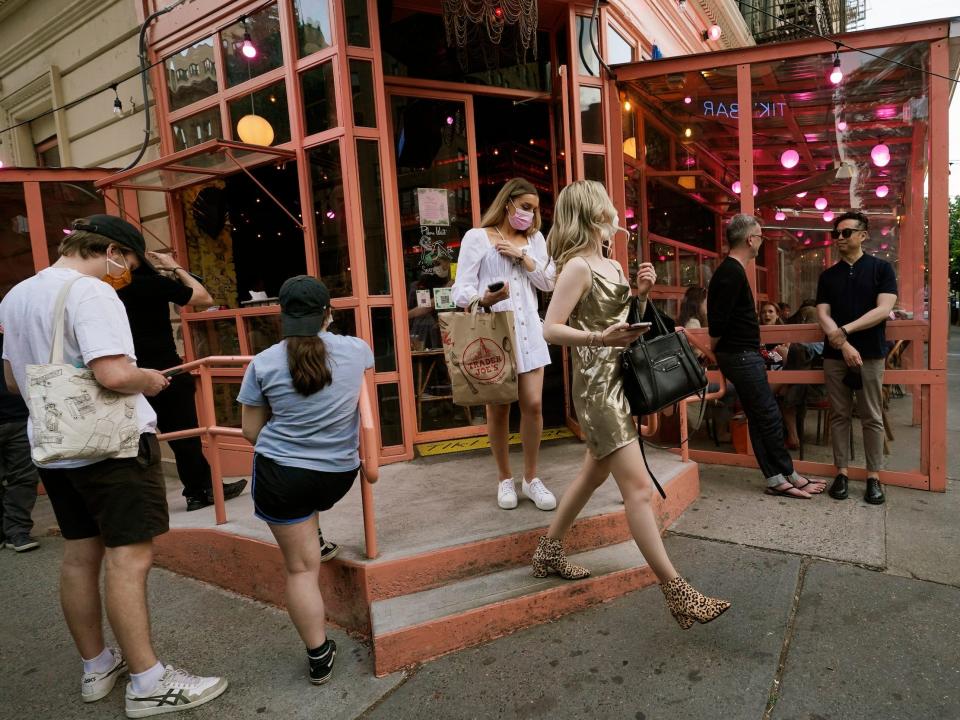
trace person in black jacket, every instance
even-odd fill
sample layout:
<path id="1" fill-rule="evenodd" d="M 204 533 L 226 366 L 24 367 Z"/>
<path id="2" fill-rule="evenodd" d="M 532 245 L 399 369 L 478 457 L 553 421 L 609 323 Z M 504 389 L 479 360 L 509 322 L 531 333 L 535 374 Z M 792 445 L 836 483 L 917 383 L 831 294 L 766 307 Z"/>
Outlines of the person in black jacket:
<path id="1" fill-rule="evenodd" d="M 146 256 L 162 274 L 145 264 L 133 268 L 131 283 L 117 292 L 127 311 L 139 367 L 162 370 L 182 364 L 173 337 L 169 305 L 190 306 L 201 310 L 213 305 L 213 299 L 198 279 L 180 267 L 170 254 L 147 252 Z M 186 501 L 187 512 L 208 506 L 213 503 L 211 472 L 203 453 L 200 437 L 170 441 Z M 162 432 L 172 432 L 200 427 L 196 413 L 194 377 L 187 373 L 171 377 L 169 386 L 163 392 L 147 399 L 158 416 L 158 429 Z M 240 494 L 247 484 L 246 479 L 224 484 L 224 498 L 230 499 Z"/>
<path id="2" fill-rule="evenodd" d="M 767 379 L 765 362 L 760 353 L 760 332 L 755 300 L 745 270 L 749 262 L 757 257 L 763 242 L 759 218 L 739 213 L 732 218 L 726 230 L 729 253 L 717 269 L 709 285 L 707 308 L 711 349 L 724 376 L 736 387 L 739 399 L 747 417 L 750 437 L 757 462 L 766 479 L 766 493 L 788 497 L 808 499 L 824 490 L 825 485 L 801 476 L 795 471 L 791 457 L 785 445 L 783 418 Z"/>

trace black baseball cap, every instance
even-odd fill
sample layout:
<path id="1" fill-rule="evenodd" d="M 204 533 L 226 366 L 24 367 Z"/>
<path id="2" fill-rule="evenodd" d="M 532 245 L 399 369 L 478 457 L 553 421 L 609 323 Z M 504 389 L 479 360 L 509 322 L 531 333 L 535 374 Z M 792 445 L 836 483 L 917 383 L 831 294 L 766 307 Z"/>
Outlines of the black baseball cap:
<path id="1" fill-rule="evenodd" d="M 304 274 L 287 279 L 280 288 L 279 297 L 281 308 L 282 337 L 305 337 L 316 336 L 320 331 L 330 306 L 330 295 L 325 285 L 318 279 Z"/>
<path id="2" fill-rule="evenodd" d="M 155 273 L 159 272 L 146 257 L 146 245 L 144 237 L 136 227 L 119 217 L 103 214 L 98 214 L 76 220 L 73 224 L 73 229 L 95 233 L 111 240 L 117 244 L 134 252 L 138 258 L 142 267 Z"/>

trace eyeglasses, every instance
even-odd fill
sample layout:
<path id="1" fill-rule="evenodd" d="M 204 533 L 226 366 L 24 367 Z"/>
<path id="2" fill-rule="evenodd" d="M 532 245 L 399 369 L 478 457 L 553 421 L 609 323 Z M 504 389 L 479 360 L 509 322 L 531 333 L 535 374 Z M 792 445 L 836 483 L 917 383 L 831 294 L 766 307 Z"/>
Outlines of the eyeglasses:
<path id="1" fill-rule="evenodd" d="M 748 239 L 757 238 L 761 239 L 762 241 L 767 239 L 766 237 L 761 234 L 754 234 L 749 236 L 748 235 Z"/>
<path id="2" fill-rule="evenodd" d="M 840 238 L 847 239 L 851 237 L 853 233 L 866 231 L 862 228 L 846 228 L 842 230 L 835 229 L 831 231 L 831 237 L 835 240 Z"/>

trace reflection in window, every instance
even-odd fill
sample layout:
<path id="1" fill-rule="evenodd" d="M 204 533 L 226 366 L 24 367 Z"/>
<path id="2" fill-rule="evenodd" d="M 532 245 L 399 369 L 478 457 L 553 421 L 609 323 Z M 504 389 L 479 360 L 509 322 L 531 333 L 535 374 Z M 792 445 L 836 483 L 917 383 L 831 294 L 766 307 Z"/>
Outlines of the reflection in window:
<path id="1" fill-rule="evenodd" d="M 605 159 L 603 155 L 593 154 L 584 154 L 584 175 L 586 179 L 593 180 L 603 183 L 606 183 L 605 166 Z"/>
<path id="2" fill-rule="evenodd" d="M 342 173 L 339 140 L 309 149 L 310 170 L 320 276 L 321 280 L 327 285 L 332 297 L 349 296 L 353 294 L 350 270 L 350 259 L 344 202 Z"/>
<path id="3" fill-rule="evenodd" d="M 282 340 L 280 314 L 275 314 L 252 316 L 245 319 L 246 334 L 251 353 L 257 354 Z"/>
<path id="4" fill-rule="evenodd" d="M 383 447 L 403 445 L 403 438 L 399 394 L 399 386 L 395 383 L 377 384 L 377 398 L 379 410 L 379 424 L 381 443 Z"/>
<path id="5" fill-rule="evenodd" d="M 331 46 L 333 42 L 331 28 L 329 0 L 294 0 L 294 9 L 300 57 L 305 57 Z"/>
<path id="6" fill-rule="evenodd" d="M 223 136 L 221 125 L 219 105 L 212 108 L 172 123 L 171 128 L 175 151 L 186 149 L 215 138 L 219 138 Z"/>
<path id="7" fill-rule="evenodd" d="M 612 65 L 622 63 L 632 62 L 634 59 L 634 49 L 618 32 L 609 26 L 607 37 L 608 64 Z"/>
<path id="8" fill-rule="evenodd" d="M 329 332 L 339 335 L 357 337 L 356 324 L 356 314 L 354 310 L 349 308 L 339 309 L 333 309 L 333 319 L 331 324 L 328 328 Z"/>
<path id="9" fill-rule="evenodd" d="M 579 92 L 579 103 L 581 118 L 581 135 L 583 143 L 603 144 L 603 119 L 600 88 L 581 86 Z"/>
<path id="10" fill-rule="evenodd" d="M 362 47 L 370 47 L 369 24 L 367 14 L 367 0 L 344 0 L 344 8 L 346 24 L 347 39 L 348 45 Z"/>
<path id="11" fill-rule="evenodd" d="M 363 127 L 376 127 L 375 104 L 372 69 L 372 63 L 358 60 L 350 60 L 350 70 L 354 120 L 355 125 Z"/>
<path id="12" fill-rule="evenodd" d="M 217 93 L 217 84 L 215 67 L 214 38 L 209 37 L 169 57 L 165 61 L 169 110 L 174 111 Z M 197 68 L 196 72 L 188 76 L 186 67 Z"/>
<path id="13" fill-rule="evenodd" d="M 0 299 L 15 285 L 35 273 L 22 183 L 0 183 Z M 57 253 L 49 259 L 56 260 Z"/>
<path id="14" fill-rule="evenodd" d="M 712 252 L 716 250 L 716 217 L 714 213 L 684 193 L 670 189 L 655 179 L 648 182 L 647 197 L 650 232 L 672 240 L 695 246 Z"/>
<path id="15" fill-rule="evenodd" d="M 675 264 L 676 249 L 670 245 L 659 243 L 653 243 L 651 246 L 651 258 L 657 277 L 657 284 L 673 286 L 678 284 L 675 270 L 676 262 Z"/>
<path id="16" fill-rule="evenodd" d="M 278 145 L 289 141 L 291 137 L 285 83 L 281 81 L 229 103 L 231 122 L 234 137 L 247 142 L 252 142 L 252 138 L 245 140 L 238 131 L 238 122 L 247 115 L 255 115 L 263 118 L 269 123 L 274 135 L 271 145 Z"/>
<path id="17" fill-rule="evenodd" d="M 227 87 L 233 86 L 269 71 L 282 66 L 283 62 L 280 27 L 277 4 L 271 5 L 246 17 L 245 23 L 237 22 L 221 32 L 221 42 L 226 66 L 225 71 Z M 246 57 L 242 51 L 245 31 L 249 33 L 257 55 L 251 58 Z"/>
<path id="18" fill-rule="evenodd" d="M 578 74 L 598 77 L 600 65 L 597 55 L 593 48 L 594 44 L 598 49 L 600 44 L 597 37 L 596 26 L 589 17 L 577 16 L 576 30 L 577 34 L 576 42 L 578 50 Z"/>
<path id="19" fill-rule="evenodd" d="M 192 318 L 189 323 L 195 358 L 220 355 L 240 355 L 240 348 L 235 318 L 225 318 L 209 320 L 201 320 Z"/>
<path id="20" fill-rule="evenodd" d="M 357 151 L 364 236 L 368 282 L 368 291 L 370 295 L 386 295 L 390 292 L 383 210 L 378 142 L 371 140 L 357 140 Z"/>
<path id="21" fill-rule="evenodd" d="M 659 128 L 652 123 L 648 122 L 644 126 L 645 138 L 646 164 L 653 169 L 664 170 L 670 170 L 670 142 L 666 135 L 661 132 Z"/>
<path id="22" fill-rule="evenodd" d="M 51 264 L 59 257 L 58 248 L 68 229 L 72 227 L 73 220 L 91 215 L 106 213 L 106 208 L 103 198 L 96 190 L 92 181 L 73 181 L 69 182 L 41 182 L 40 188 L 49 259 Z"/>
<path id="23" fill-rule="evenodd" d="M 397 370 L 392 313 L 392 307 L 373 307 L 371 311 L 371 320 L 376 372 L 390 372 Z"/>
<path id="24" fill-rule="evenodd" d="M 217 424 L 222 427 L 241 428 L 242 409 L 236 398 L 239 393 L 240 380 L 218 380 L 213 382 L 214 413 Z"/>
<path id="25" fill-rule="evenodd" d="M 325 62 L 306 71 L 301 76 L 301 84 L 304 103 L 304 108 L 306 131 L 308 135 L 318 133 L 338 125 L 335 96 L 332 63 Z"/>

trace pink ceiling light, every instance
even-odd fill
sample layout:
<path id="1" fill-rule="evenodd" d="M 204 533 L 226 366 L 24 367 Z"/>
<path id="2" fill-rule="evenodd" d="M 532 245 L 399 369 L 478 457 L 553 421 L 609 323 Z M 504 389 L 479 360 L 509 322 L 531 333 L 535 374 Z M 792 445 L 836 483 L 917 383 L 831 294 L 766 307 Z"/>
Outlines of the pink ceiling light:
<path id="1" fill-rule="evenodd" d="M 732 191 L 736 194 L 739 195 L 742 189 L 741 182 L 738 180 L 733 182 L 731 186 Z"/>
<path id="2" fill-rule="evenodd" d="M 818 197 L 814 203 L 815 209 L 823 211 L 828 207 L 828 202 L 826 198 L 822 197 Z"/>
<path id="3" fill-rule="evenodd" d="M 722 29 L 718 24 L 713 24 L 705 31 L 705 35 L 712 41 L 718 41 L 722 34 Z"/>
<path id="4" fill-rule="evenodd" d="M 878 198 L 884 198 L 888 195 L 889 191 L 889 187 L 886 185 L 881 185 L 876 188 L 875 193 Z"/>
<path id="5" fill-rule="evenodd" d="M 796 196 L 798 198 L 804 198 L 808 194 L 807 191 L 805 191 L 803 192 L 797 193 Z"/>
<path id="6" fill-rule="evenodd" d="M 690 96 L 685 96 L 683 100 L 684 104 L 688 105 L 692 103 L 692 97 Z"/>
<path id="7" fill-rule="evenodd" d="M 778 221 L 783 221 L 787 218 L 786 217 L 785 213 L 781 210 L 777 210 L 775 214 L 775 220 Z"/>
<path id="8" fill-rule="evenodd" d="M 879 143 L 871 149 L 871 158 L 875 165 L 879 167 L 885 167 L 890 163 L 891 156 L 889 147 L 883 143 Z"/>
<path id="9" fill-rule="evenodd" d="M 889 233 L 890 229 L 889 227 L 883 227 L 881 230 L 881 235 L 886 237 Z"/>
<path id="10" fill-rule="evenodd" d="M 841 64 L 838 52 L 835 52 L 831 71 L 829 78 L 832 84 L 837 85 L 841 83 L 843 78 L 843 73 L 841 68 Z"/>
<path id="11" fill-rule="evenodd" d="M 798 151 L 792 148 L 783 152 L 780 157 L 780 161 L 783 167 L 787 169 L 792 169 L 799 163 L 800 157 Z"/>
<path id="12" fill-rule="evenodd" d="M 834 214 L 833 212 L 828 210 L 828 211 L 824 212 L 822 216 L 822 217 L 825 222 L 831 222 L 834 218 Z"/>
<path id="13" fill-rule="evenodd" d="M 837 127 L 838 131 L 843 132 L 844 132 L 848 129 L 848 125 L 846 121 L 842 120 L 841 120 L 837 122 Z"/>

